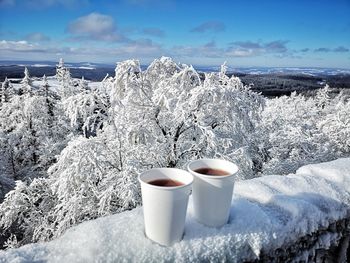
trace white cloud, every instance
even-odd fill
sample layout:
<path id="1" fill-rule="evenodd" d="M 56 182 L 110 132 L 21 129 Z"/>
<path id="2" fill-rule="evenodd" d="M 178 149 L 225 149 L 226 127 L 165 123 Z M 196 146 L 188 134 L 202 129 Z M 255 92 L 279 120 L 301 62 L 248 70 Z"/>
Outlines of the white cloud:
<path id="1" fill-rule="evenodd" d="M 197 46 L 186 45 L 170 46 L 164 46 L 149 39 L 144 39 L 128 40 L 129 41 L 113 43 L 100 48 L 95 42 L 83 42 L 77 47 L 68 47 L 61 42 L 56 42 L 52 40 L 48 42 L 34 42 L 25 40 L 19 41 L 4 40 L 0 41 L 0 51 L 2 59 L 11 59 L 48 60 L 57 60 L 60 56 L 72 61 L 84 61 L 88 60 L 98 62 L 113 62 L 125 59 L 135 58 L 140 59 L 145 63 L 163 55 L 170 56 L 177 60 L 200 63 L 204 61 L 212 63 L 220 63 L 225 60 L 230 61 L 240 61 L 245 62 L 252 58 L 268 56 L 270 59 L 274 59 L 277 55 L 280 55 L 279 59 L 286 57 L 295 58 L 295 51 L 286 50 L 285 41 L 259 42 L 257 43 L 248 41 L 231 43 L 225 47 L 217 45 L 215 41 L 211 41 Z M 114 35 L 108 35 L 110 38 Z"/>
<path id="2" fill-rule="evenodd" d="M 197 57 L 216 58 L 220 58 L 224 59 L 232 57 L 249 57 L 259 55 L 257 51 L 253 49 L 248 49 L 240 47 L 232 47 L 226 48 L 218 47 L 214 41 L 212 41 L 203 45 L 195 46 L 177 46 L 173 47 L 172 51 L 175 56 L 184 57 Z"/>
<path id="3" fill-rule="evenodd" d="M 51 42 L 50 45 L 35 44 L 25 41 L 8 41 L 4 40 L 0 42 L 0 51 L 3 50 L 20 53 L 26 52 L 37 53 L 44 53 L 48 55 L 56 54 L 67 55 L 77 57 L 96 57 L 109 60 L 113 59 L 115 60 L 123 58 L 154 58 L 163 55 L 169 55 L 178 58 L 197 58 L 220 59 L 254 57 L 266 54 L 271 54 L 280 52 L 284 55 L 285 46 L 278 41 L 269 42 L 264 44 L 254 45 L 249 42 L 238 42 L 226 48 L 217 46 L 214 40 L 202 45 L 194 46 L 177 46 L 166 48 L 159 44 L 149 39 L 138 39 L 116 44 L 112 47 L 98 48 L 91 44 L 86 43 L 82 46 L 73 48 L 63 47 Z M 101 32 L 94 29 L 93 32 Z M 84 32 L 88 32 L 85 27 Z"/>
<path id="4" fill-rule="evenodd" d="M 123 59 L 135 58 L 138 59 L 145 59 L 149 61 L 155 58 L 165 54 L 161 46 L 148 39 L 142 39 L 120 44 L 113 47 L 98 48 L 93 46 L 86 45 L 81 47 L 70 47 L 60 46 L 56 43 L 50 42 L 50 45 L 34 44 L 24 40 L 20 41 L 12 41 L 4 40 L 0 41 L 0 51 L 2 59 L 17 59 L 24 60 L 22 59 L 35 60 L 56 60 L 60 57 L 63 57 L 71 61 L 84 61 L 89 60 L 99 62 L 114 62 Z"/>
<path id="5" fill-rule="evenodd" d="M 23 41 L 13 41 L 1 40 L 0 43 L 0 50 L 14 51 L 21 52 L 33 51 L 37 51 L 41 50 L 37 45 L 31 44 L 26 41 L 22 40 Z"/>
<path id="6" fill-rule="evenodd" d="M 119 32 L 113 18 L 111 16 L 105 15 L 98 13 L 93 13 L 81 17 L 75 20 L 68 25 L 66 31 L 72 34 L 72 37 L 68 38 L 71 40 L 86 40 L 88 39 L 93 40 L 113 42 L 124 41 L 128 40 L 124 35 Z"/>
<path id="7" fill-rule="evenodd" d="M 226 55 L 236 57 L 249 57 L 262 55 L 267 54 L 280 54 L 281 56 L 292 55 L 291 51 L 287 47 L 286 45 L 289 41 L 281 40 L 277 40 L 269 42 L 260 42 L 244 41 L 240 41 L 229 43 L 229 47 L 227 48 Z"/>
<path id="8" fill-rule="evenodd" d="M 233 57 L 250 57 L 256 55 L 254 51 L 251 49 L 231 49 L 226 52 L 226 56 Z"/>
<path id="9" fill-rule="evenodd" d="M 110 33 L 110 32 L 115 30 L 115 27 L 113 18 L 109 16 L 100 14 L 98 13 L 92 13 L 88 15 L 81 17 L 70 23 L 68 27 L 68 32 L 75 34 L 86 34 L 97 35 L 106 33 Z"/>

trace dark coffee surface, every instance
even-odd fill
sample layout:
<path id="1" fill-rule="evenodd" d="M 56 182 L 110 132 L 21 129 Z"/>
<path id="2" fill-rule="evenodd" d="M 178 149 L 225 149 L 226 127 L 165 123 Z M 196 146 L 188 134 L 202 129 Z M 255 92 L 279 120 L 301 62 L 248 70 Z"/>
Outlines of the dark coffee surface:
<path id="1" fill-rule="evenodd" d="M 184 185 L 183 183 L 175 180 L 169 179 L 156 179 L 158 180 L 154 180 L 147 183 L 155 186 L 170 187 L 180 186 Z"/>
<path id="2" fill-rule="evenodd" d="M 194 171 L 196 172 L 204 175 L 221 176 L 226 175 L 228 175 L 231 174 L 227 172 L 227 171 L 219 169 L 211 168 L 200 168 L 195 170 Z"/>

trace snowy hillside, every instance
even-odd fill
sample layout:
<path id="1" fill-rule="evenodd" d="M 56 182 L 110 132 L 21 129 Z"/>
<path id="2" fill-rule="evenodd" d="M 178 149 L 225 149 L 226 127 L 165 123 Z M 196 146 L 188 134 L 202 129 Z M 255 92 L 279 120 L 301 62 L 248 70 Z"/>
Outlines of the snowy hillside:
<path id="1" fill-rule="evenodd" d="M 285 176 L 272 175 L 236 183 L 235 188 L 229 223 L 220 229 L 206 227 L 196 222 L 193 217 L 192 200 L 190 200 L 187 217 L 185 235 L 182 241 L 170 247 L 163 247 L 145 238 L 143 221 L 142 208 L 102 218 L 84 223 L 67 231 L 63 236 L 53 242 L 27 245 L 19 249 L 0 253 L 0 257 L 3 261 L 16 262 L 46 261 L 51 262 L 132 262 L 200 262 L 212 260 L 238 262 L 258 259 L 261 254 L 269 252 L 272 259 L 275 250 L 279 248 L 286 248 L 293 244 L 297 244 L 300 238 L 316 233 L 320 229 L 326 229 L 332 223 L 350 216 L 350 158 L 344 158 L 331 162 L 305 166 L 299 169 L 296 174 L 292 174 Z M 339 233 L 322 231 L 316 242 L 308 247 L 304 244 L 291 259 L 296 260 L 306 260 L 314 255 L 316 248 L 328 247 L 333 244 L 339 242 Z"/>

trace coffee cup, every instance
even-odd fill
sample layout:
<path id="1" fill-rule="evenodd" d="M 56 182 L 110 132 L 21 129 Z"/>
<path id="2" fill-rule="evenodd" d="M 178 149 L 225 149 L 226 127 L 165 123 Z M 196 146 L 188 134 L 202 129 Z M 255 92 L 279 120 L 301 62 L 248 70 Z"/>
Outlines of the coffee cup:
<path id="1" fill-rule="evenodd" d="M 198 222 L 211 227 L 220 227 L 228 222 L 234 186 L 234 176 L 238 171 L 238 167 L 233 163 L 225 160 L 215 159 L 199 159 L 189 163 L 187 167 L 189 172 L 193 175 L 194 179 L 192 189 L 194 212 L 194 216 Z"/>
<path id="2" fill-rule="evenodd" d="M 145 230 L 146 236 L 157 243 L 165 246 L 169 246 L 182 239 L 184 232 L 186 214 L 189 196 L 191 191 L 191 187 L 193 180 L 193 176 L 186 171 L 173 168 L 156 168 L 144 172 L 139 175 L 139 181 L 141 185 Z"/>

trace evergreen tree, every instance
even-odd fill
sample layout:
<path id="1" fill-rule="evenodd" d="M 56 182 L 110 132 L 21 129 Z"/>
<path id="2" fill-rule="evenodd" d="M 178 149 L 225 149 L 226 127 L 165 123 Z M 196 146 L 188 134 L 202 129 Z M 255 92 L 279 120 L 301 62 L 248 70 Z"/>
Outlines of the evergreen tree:
<path id="1" fill-rule="evenodd" d="M 11 83 L 6 77 L 3 83 L 2 84 L 0 92 L 0 106 L 5 103 L 8 102 L 12 94 L 12 88 L 13 88 Z"/>
<path id="2" fill-rule="evenodd" d="M 78 87 L 79 91 L 81 92 L 85 92 L 90 88 L 88 87 L 88 83 L 84 78 L 84 77 L 83 75 L 79 82 Z"/>
<path id="3" fill-rule="evenodd" d="M 46 100 L 47 111 L 50 117 L 48 120 L 48 124 L 51 128 L 52 122 L 52 120 L 54 116 L 54 112 L 53 107 L 54 109 L 54 102 L 52 97 L 50 93 L 49 87 L 50 87 L 49 83 L 48 83 L 46 75 L 44 75 L 42 79 L 43 84 L 42 86 L 43 90 L 43 94 Z"/>
<path id="4" fill-rule="evenodd" d="M 60 58 L 58 65 L 56 67 L 56 77 L 59 82 L 63 81 L 64 77 L 66 73 L 66 69 L 64 65 L 64 61 L 63 58 Z"/>
<path id="5" fill-rule="evenodd" d="M 46 92 L 47 91 L 48 91 L 49 84 L 47 78 L 45 74 L 43 76 L 42 82 L 43 80 L 43 86 Z"/>
<path id="6" fill-rule="evenodd" d="M 26 66 L 24 72 L 24 77 L 21 82 L 22 86 L 20 88 L 19 93 L 20 95 L 25 94 L 29 94 L 31 96 L 33 94 L 32 83 L 32 78 L 31 80 L 29 72 Z"/>
<path id="7" fill-rule="evenodd" d="M 74 95 L 77 93 L 77 89 L 74 87 L 73 87 L 71 75 L 69 68 L 65 67 L 63 59 L 61 58 L 58 65 L 56 67 L 56 77 L 59 82 L 61 86 L 61 88 L 59 91 L 60 96 L 64 98 Z"/>
<path id="8" fill-rule="evenodd" d="M 317 106 L 322 108 L 322 109 L 328 105 L 330 101 L 330 89 L 328 84 L 326 84 L 324 88 L 318 90 L 316 94 L 315 101 Z"/>
<path id="9" fill-rule="evenodd" d="M 67 82 L 70 84 L 71 80 L 71 76 L 69 68 L 65 67 L 63 58 L 62 57 L 59 61 L 59 63 L 56 67 L 56 77 L 57 79 L 60 83 Z"/>

